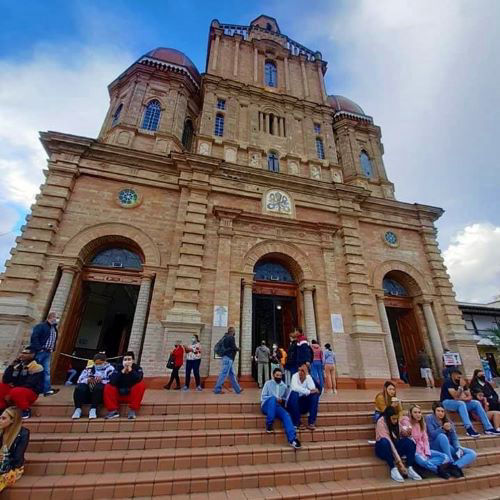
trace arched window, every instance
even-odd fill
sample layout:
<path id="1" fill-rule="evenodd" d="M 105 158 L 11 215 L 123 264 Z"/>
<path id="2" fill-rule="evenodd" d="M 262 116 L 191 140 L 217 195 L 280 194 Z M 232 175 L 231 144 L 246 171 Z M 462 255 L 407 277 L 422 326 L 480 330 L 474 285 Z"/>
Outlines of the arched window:
<path id="1" fill-rule="evenodd" d="M 161 103 L 157 100 L 153 100 L 148 103 L 145 111 L 142 124 L 142 128 L 147 130 L 154 131 L 158 129 L 160 119 L 161 111 Z"/>
<path id="2" fill-rule="evenodd" d="M 115 126 L 119 121 L 120 116 L 123 106 L 123 105 L 121 102 L 118 107 L 116 109 L 113 115 L 112 120 L 112 126 Z"/>
<path id="3" fill-rule="evenodd" d="M 383 287 L 385 295 L 398 296 L 406 297 L 409 295 L 405 287 L 395 280 L 390 278 L 383 278 Z"/>
<path id="4" fill-rule="evenodd" d="M 277 71 L 276 64 L 272 61 L 266 61 L 265 66 L 265 84 L 270 87 L 277 87 Z"/>
<path id="5" fill-rule="evenodd" d="M 193 125 L 191 119 L 187 118 L 184 124 L 184 128 L 182 138 L 182 143 L 185 149 L 189 151 L 191 150 L 193 134 Z"/>
<path id="6" fill-rule="evenodd" d="M 129 250 L 122 248 L 109 248 L 96 254 L 93 258 L 90 263 L 93 266 L 119 268 L 138 269 L 138 270 L 142 269 L 142 262 L 140 256 Z"/>
<path id="7" fill-rule="evenodd" d="M 368 155 L 365 151 L 360 152 L 360 157 L 361 169 L 363 173 L 366 177 L 371 178 L 373 177 L 373 169 L 371 161 Z"/>
<path id="8" fill-rule="evenodd" d="M 324 147 L 322 139 L 318 137 L 317 139 L 316 137 L 316 148 L 317 156 L 319 159 L 323 159 L 325 158 Z"/>
<path id="9" fill-rule="evenodd" d="M 224 116 L 221 114 L 216 114 L 214 134 L 218 136 L 222 137 L 224 132 Z"/>
<path id="10" fill-rule="evenodd" d="M 270 261 L 263 261 L 257 263 L 254 267 L 254 279 L 257 280 L 276 281 L 293 283 L 295 281 L 293 277 L 287 268 L 278 262 Z"/>
<path id="11" fill-rule="evenodd" d="M 275 152 L 270 152 L 268 155 L 268 170 L 272 172 L 279 172 L 279 157 L 277 153 Z"/>

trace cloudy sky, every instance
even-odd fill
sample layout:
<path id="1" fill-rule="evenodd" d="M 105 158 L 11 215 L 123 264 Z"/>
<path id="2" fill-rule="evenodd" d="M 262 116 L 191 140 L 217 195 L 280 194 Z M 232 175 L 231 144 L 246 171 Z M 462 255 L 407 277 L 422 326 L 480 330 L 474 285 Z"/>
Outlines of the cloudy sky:
<path id="1" fill-rule="evenodd" d="M 395 185 L 398 200 L 442 206 L 447 212 L 438 222 L 440 244 L 459 300 L 487 302 L 500 292 L 500 165 L 496 138 L 500 111 L 500 0 L 409 0 L 281 1 L 273 0 L 246 2 L 219 1 L 211 8 L 208 2 L 157 0 L 72 1 L 58 0 L 13 2 L 0 0 L 0 186 L 0 270 L 42 181 L 45 155 L 38 140 L 38 130 L 53 130 L 96 137 L 108 105 L 106 85 L 142 54 L 157 46 L 175 47 L 185 52 L 204 71 L 208 28 L 213 17 L 227 23 L 246 24 L 262 12 L 277 18 L 282 32 L 312 49 L 320 50 L 329 64 L 327 83 L 329 93 L 345 95 L 358 102 L 382 129 L 387 173 Z"/>

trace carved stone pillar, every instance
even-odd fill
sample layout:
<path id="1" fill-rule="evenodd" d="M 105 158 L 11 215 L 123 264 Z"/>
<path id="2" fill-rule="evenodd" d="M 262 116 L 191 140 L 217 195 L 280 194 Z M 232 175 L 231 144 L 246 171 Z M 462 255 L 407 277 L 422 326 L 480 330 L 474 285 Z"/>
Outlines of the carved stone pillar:
<path id="1" fill-rule="evenodd" d="M 218 55 L 219 51 L 220 35 L 217 34 L 215 40 L 214 51 L 214 55 L 212 61 L 212 70 L 215 71 L 217 66 Z"/>
<path id="2" fill-rule="evenodd" d="M 58 318 L 61 318 L 64 312 L 71 289 L 72 284 L 77 270 L 74 266 L 62 266 L 62 273 L 50 308 L 50 312 L 55 312 Z"/>
<path id="3" fill-rule="evenodd" d="M 252 356 L 252 322 L 253 310 L 252 312 L 253 304 L 252 302 L 253 298 L 253 282 L 249 280 L 244 280 L 243 283 L 242 319 L 241 328 L 241 342 L 240 346 L 241 350 L 241 375 L 247 375 L 251 374 L 252 362 L 251 360 Z"/>
<path id="4" fill-rule="evenodd" d="M 291 90 L 290 89 L 289 76 L 289 71 L 288 58 L 286 57 L 284 58 L 285 76 L 285 86 L 287 91 Z"/>
<path id="5" fill-rule="evenodd" d="M 400 378 L 397 360 L 392 339 L 387 313 L 385 308 L 384 299 L 383 295 L 377 295 L 376 297 L 378 309 L 381 321 L 382 327 L 385 334 L 384 341 L 390 368 L 391 378 L 396 379 Z"/>
<path id="6" fill-rule="evenodd" d="M 236 39 L 234 55 L 233 74 L 236 77 L 238 73 L 239 55 L 239 51 L 240 41 L 237 37 Z"/>
<path id="7" fill-rule="evenodd" d="M 309 97 L 309 89 L 306 71 L 305 64 L 305 60 L 303 56 L 301 56 L 300 62 L 301 66 L 303 85 L 304 91 L 304 95 L 305 97 Z"/>
<path id="8" fill-rule="evenodd" d="M 258 81 L 258 51 L 257 47 L 254 47 L 254 82 L 257 83 Z"/>
<path id="9" fill-rule="evenodd" d="M 142 342 L 143 338 L 149 305 L 151 286 L 152 280 L 152 276 L 147 275 L 142 277 L 141 283 L 134 316 L 131 331 L 127 350 L 133 351 L 137 359 L 139 359 Z"/>
<path id="10" fill-rule="evenodd" d="M 304 309 L 305 331 L 309 340 L 317 338 L 316 323 L 314 305 L 313 295 L 314 287 L 305 287 L 302 289 L 304 298 Z"/>
<path id="11" fill-rule="evenodd" d="M 442 366 L 442 362 L 443 348 L 439 332 L 432 309 L 431 301 L 427 300 L 423 300 L 422 307 L 432 349 L 437 369 L 441 373 Z"/>
<path id="12" fill-rule="evenodd" d="M 279 126 L 279 134 L 281 137 L 285 137 L 284 119 L 285 118 L 280 117 L 278 118 Z"/>

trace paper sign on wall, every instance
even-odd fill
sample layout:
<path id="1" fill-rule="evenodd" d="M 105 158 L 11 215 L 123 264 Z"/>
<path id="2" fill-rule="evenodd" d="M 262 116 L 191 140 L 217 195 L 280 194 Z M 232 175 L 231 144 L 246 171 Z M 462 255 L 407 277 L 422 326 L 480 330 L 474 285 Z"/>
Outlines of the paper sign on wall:
<path id="1" fill-rule="evenodd" d="M 334 313 L 332 314 L 331 315 L 331 321 L 332 329 L 333 333 L 344 333 L 344 329 L 342 315 L 338 313 Z"/>
<path id="2" fill-rule="evenodd" d="M 458 366 L 462 364 L 460 356 L 460 354 L 455 352 L 445 352 L 444 354 L 443 352 L 443 357 L 444 365 L 447 366 Z"/>
<path id="3" fill-rule="evenodd" d="M 227 306 L 215 305 L 214 308 L 214 315 L 213 326 L 220 327 L 227 327 L 228 319 L 228 308 Z"/>

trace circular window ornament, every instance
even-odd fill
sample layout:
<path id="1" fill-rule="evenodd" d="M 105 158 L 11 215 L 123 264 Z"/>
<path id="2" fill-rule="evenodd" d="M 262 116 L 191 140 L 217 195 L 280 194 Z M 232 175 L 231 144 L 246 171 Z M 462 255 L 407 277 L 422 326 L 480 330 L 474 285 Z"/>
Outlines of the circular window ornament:
<path id="1" fill-rule="evenodd" d="M 141 198 L 139 194 L 135 189 L 131 188 L 124 188 L 118 192 L 117 199 L 118 204 L 124 208 L 133 208 L 139 205 L 141 201 Z"/>
<path id="2" fill-rule="evenodd" d="M 384 235 L 383 234 L 383 239 L 386 244 L 392 247 L 398 247 L 399 245 L 399 241 L 397 235 L 392 231 L 386 231 Z"/>

